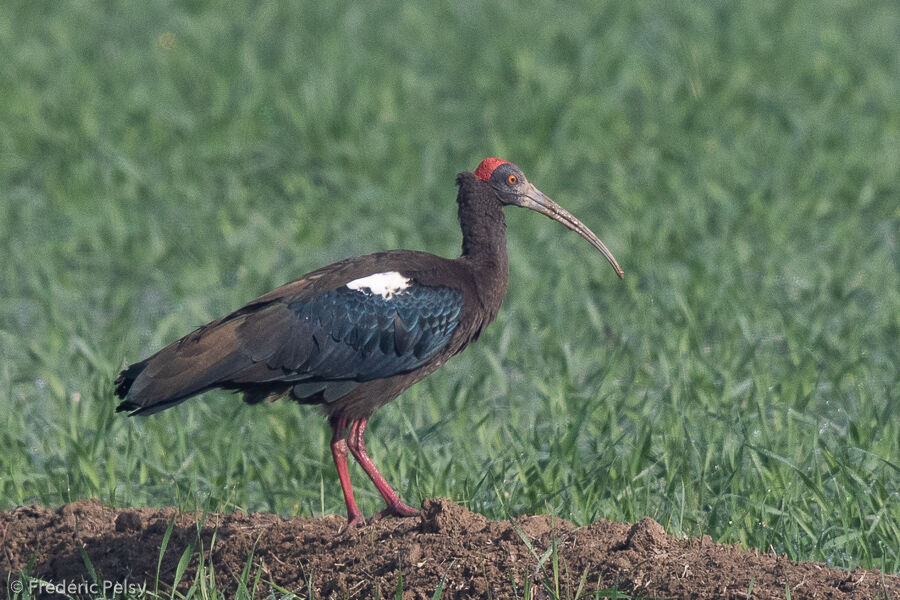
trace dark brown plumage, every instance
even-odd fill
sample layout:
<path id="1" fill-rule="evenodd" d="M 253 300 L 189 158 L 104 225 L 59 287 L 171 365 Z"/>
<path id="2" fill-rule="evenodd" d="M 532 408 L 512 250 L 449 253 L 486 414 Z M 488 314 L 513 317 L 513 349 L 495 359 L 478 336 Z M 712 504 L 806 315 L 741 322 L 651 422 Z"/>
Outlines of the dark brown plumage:
<path id="1" fill-rule="evenodd" d="M 457 176 L 459 216 L 463 237 L 461 257 L 453 260 L 415 251 L 390 251 L 342 260 L 287 284 L 202 327 L 147 358 L 124 369 L 116 381 L 115 394 L 123 399 L 117 410 L 140 416 L 155 413 L 215 387 L 241 392 L 248 403 L 287 397 L 305 404 L 320 404 L 333 429 L 332 450 L 346 502 L 351 527 L 363 520 L 354 500 L 345 459 L 349 450 L 366 471 L 388 505 L 379 515 L 410 516 L 419 512 L 402 502 L 378 471 L 364 447 L 363 436 L 369 415 L 438 368 L 476 338 L 496 316 L 506 292 L 508 273 L 503 206 L 512 204 L 541 212 L 580 234 L 605 255 L 621 278 L 623 272 L 607 249 L 587 227 L 532 186 L 515 164 L 489 157 L 473 172 L 464 172 Z"/>

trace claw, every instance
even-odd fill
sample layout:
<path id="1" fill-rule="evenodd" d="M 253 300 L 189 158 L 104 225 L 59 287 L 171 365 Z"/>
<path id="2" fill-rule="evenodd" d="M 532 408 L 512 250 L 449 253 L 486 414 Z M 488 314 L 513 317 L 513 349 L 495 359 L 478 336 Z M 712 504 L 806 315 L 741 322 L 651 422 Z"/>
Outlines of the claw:
<path id="1" fill-rule="evenodd" d="M 420 516 L 423 512 L 406 504 L 398 499 L 395 504 L 390 504 L 384 509 L 372 516 L 369 520 L 369 522 L 374 522 L 387 517 L 413 517 Z"/>

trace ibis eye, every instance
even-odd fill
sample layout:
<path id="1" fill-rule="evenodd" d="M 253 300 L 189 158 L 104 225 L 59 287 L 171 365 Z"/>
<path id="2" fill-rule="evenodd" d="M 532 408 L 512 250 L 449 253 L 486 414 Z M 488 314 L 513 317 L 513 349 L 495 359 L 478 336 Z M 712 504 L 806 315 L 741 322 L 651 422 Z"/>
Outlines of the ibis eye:
<path id="1" fill-rule="evenodd" d="M 516 185 L 518 182 L 518 177 L 514 174 L 510 174 L 507 178 L 507 182 L 511 185 Z"/>

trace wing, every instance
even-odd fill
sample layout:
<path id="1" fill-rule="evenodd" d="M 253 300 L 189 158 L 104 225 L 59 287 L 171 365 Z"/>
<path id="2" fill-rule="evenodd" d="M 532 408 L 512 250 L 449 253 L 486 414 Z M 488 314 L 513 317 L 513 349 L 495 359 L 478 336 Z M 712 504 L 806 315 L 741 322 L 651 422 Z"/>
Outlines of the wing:
<path id="1" fill-rule="evenodd" d="M 424 365 L 446 346 L 458 325 L 463 306 L 462 292 L 448 287 L 419 285 L 410 280 L 410 284 L 394 294 L 365 288 L 352 289 L 346 285 L 309 297 L 287 296 L 268 302 L 254 303 L 179 340 L 148 359 L 123 371 L 117 383 L 117 393 L 126 400 L 117 409 L 147 414 L 161 410 L 211 388 L 258 390 L 280 385 L 281 390 L 291 389 L 297 398 L 317 397 L 317 401 L 330 402 L 346 394 L 361 382 L 407 373 Z"/>
<path id="2" fill-rule="evenodd" d="M 368 381 L 411 371 L 425 364 L 446 345 L 458 324 L 463 303 L 461 293 L 451 288 L 414 285 L 402 292 L 388 297 L 365 290 L 352 290 L 345 286 L 309 299 L 270 305 L 247 320 L 236 330 L 244 351 L 257 368 L 255 374 L 263 374 L 263 365 L 268 375 L 284 381 L 295 381 L 312 379 Z"/>

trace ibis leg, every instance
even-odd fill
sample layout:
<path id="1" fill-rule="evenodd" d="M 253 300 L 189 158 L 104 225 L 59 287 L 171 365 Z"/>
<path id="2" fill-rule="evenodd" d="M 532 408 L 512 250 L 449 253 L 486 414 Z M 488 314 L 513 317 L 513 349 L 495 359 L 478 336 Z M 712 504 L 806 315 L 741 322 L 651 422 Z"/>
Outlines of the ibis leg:
<path id="1" fill-rule="evenodd" d="M 420 511 L 404 503 L 380 473 L 372 460 L 367 454 L 364 443 L 364 434 L 368 419 L 361 419 L 352 423 L 348 440 L 348 444 L 350 451 L 368 475 L 386 502 L 387 508 L 377 514 L 372 518 L 377 519 L 387 516 L 405 517 L 410 516 L 418 516 Z"/>
<path id="2" fill-rule="evenodd" d="M 348 527 L 354 527 L 358 524 L 363 522 L 363 517 L 355 502 L 347 464 L 348 445 L 346 441 L 347 419 L 342 416 L 330 418 L 329 423 L 333 432 L 331 443 L 331 449 L 347 507 L 348 517 Z"/>

